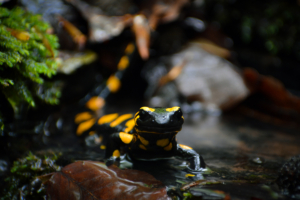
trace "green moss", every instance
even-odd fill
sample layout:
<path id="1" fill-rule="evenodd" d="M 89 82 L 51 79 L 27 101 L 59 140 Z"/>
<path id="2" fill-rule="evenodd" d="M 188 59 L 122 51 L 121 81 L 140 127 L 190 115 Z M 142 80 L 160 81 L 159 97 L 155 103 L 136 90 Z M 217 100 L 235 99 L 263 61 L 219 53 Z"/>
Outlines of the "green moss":
<path id="1" fill-rule="evenodd" d="M 54 57 L 58 54 L 56 50 L 59 46 L 57 37 L 46 32 L 51 28 L 48 24 L 42 21 L 40 15 L 34 15 L 19 8 L 14 8 L 12 11 L 0 6 L 0 89 L 11 105 L 15 113 L 18 114 L 20 105 L 25 103 L 33 108 L 36 104 L 36 100 L 39 99 L 51 104 L 57 104 L 60 93 L 58 89 L 52 87 L 50 82 L 45 83 L 45 77 L 47 79 L 56 74 L 57 64 Z M 43 93 L 49 95 L 41 95 L 35 90 L 38 88 L 43 88 Z"/>
<path id="2" fill-rule="evenodd" d="M 1 189 L 3 194 L 0 200 L 23 199 L 43 199 L 45 195 L 45 192 L 40 180 L 35 177 L 60 170 L 59 166 L 55 165 L 56 159 L 57 161 L 59 155 L 53 154 L 49 157 L 42 158 L 32 154 L 33 153 L 29 153 L 29 155 L 25 157 L 14 162 L 10 170 L 11 174 L 5 179 L 5 187 Z"/>

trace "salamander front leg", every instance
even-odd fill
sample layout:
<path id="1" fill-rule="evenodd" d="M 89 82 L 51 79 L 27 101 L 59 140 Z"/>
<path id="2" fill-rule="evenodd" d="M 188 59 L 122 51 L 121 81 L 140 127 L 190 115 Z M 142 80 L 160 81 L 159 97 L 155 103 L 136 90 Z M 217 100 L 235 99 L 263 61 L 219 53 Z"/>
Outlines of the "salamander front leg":
<path id="1" fill-rule="evenodd" d="M 133 139 L 133 136 L 134 135 L 123 132 L 117 132 L 119 133 L 114 133 L 110 135 L 109 141 L 108 141 L 105 155 L 106 161 L 106 165 L 108 166 L 114 164 L 117 166 L 119 166 L 120 162 L 120 148 L 121 146 L 130 144 Z"/>
<path id="2" fill-rule="evenodd" d="M 206 165 L 203 158 L 195 151 L 190 147 L 185 145 L 179 144 L 177 144 L 177 150 L 176 157 L 177 157 L 181 159 L 186 160 L 190 162 L 190 169 L 192 170 L 199 171 L 204 168 L 206 167 Z"/>
<path id="3" fill-rule="evenodd" d="M 108 141 L 106 150 L 105 155 L 106 161 L 106 165 L 109 166 L 113 164 L 117 166 L 119 166 L 120 162 L 120 147 L 122 143 L 121 142 L 119 138 L 119 133 L 112 133 L 114 134 L 110 135 L 109 141 Z"/>

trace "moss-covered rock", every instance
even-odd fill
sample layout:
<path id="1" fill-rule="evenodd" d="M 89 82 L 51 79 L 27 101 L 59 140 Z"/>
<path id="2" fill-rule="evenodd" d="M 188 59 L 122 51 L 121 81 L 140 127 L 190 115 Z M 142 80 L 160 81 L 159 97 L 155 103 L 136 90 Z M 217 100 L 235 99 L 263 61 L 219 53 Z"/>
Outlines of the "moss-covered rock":
<path id="1" fill-rule="evenodd" d="M 48 157 L 37 156 L 29 152 L 29 155 L 14 162 L 12 168 L 11 166 L 10 172 L 11 172 L 5 180 L 5 186 L 0 189 L 0 200 L 27 199 L 43 199 L 45 195 L 45 192 L 40 180 L 36 177 L 38 176 L 57 171 L 58 171 L 62 168 L 58 166 L 55 163 L 58 158 L 58 155 L 54 154 Z M 1 196 L 1 192 L 3 193 Z"/>
<path id="2" fill-rule="evenodd" d="M 57 65 L 55 58 L 59 44 L 56 36 L 48 33 L 51 27 L 46 23 L 42 21 L 40 15 L 34 15 L 19 8 L 15 8 L 10 10 L 0 6 L 0 90 L 8 101 L 17 115 L 20 109 L 20 105 L 25 103 L 27 105 L 34 107 L 37 99 L 42 99 L 41 100 L 51 104 L 57 104 L 60 91 L 56 88 L 54 89 L 51 82 L 45 80 L 56 74 Z M 3 123 L 1 117 L 0 120 L 1 126 L 3 129 Z M 5 117 L 6 113 L 2 113 L 2 117 Z M 1 109 L 0 111 L 0 118 L 1 116 Z"/>

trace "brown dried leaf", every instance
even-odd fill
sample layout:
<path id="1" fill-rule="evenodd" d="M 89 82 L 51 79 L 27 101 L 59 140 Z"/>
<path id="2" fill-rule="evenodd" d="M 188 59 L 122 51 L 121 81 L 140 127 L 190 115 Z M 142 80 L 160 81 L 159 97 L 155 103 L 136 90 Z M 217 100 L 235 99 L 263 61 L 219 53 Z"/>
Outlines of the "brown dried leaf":
<path id="1" fill-rule="evenodd" d="M 187 61 L 188 60 L 184 59 L 183 60 L 180 65 L 174 66 L 165 76 L 161 77 L 161 79 L 159 81 L 159 87 L 160 87 L 168 83 L 169 82 L 173 81 L 181 74 L 182 70 L 184 67 Z"/>
<path id="2" fill-rule="evenodd" d="M 141 171 L 128 169 L 122 170 L 115 166 L 107 167 L 103 162 L 85 161 L 78 161 L 63 168 L 61 172 L 54 173 L 47 183 L 47 190 L 48 198 L 53 200 L 66 199 L 70 200 L 75 199 L 77 200 L 82 199 L 86 200 L 93 199 L 125 199 L 170 199 L 167 195 L 165 186 L 151 175 Z"/>
<path id="3" fill-rule="evenodd" d="M 140 55 L 142 59 L 146 60 L 149 56 L 149 50 L 150 32 L 150 28 L 147 20 L 143 14 L 134 16 L 132 29 L 136 37 L 136 44 Z"/>
<path id="4" fill-rule="evenodd" d="M 249 68 L 245 68 L 243 72 L 243 76 L 246 84 L 249 89 L 254 93 L 255 92 L 261 93 L 274 103 L 282 107 L 283 107 L 295 110 L 295 111 L 300 112 L 300 98 L 289 93 L 282 83 L 278 80 L 272 77 L 265 76 L 261 75 L 256 71 L 253 69 Z"/>
<path id="5" fill-rule="evenodd" d="M 57 16 L 58 20 L 62 25 L 63 27 L 69 34 L 72 38 L 73 40 L 77 45 L 79 49 L 83 49 L 86 43 L 86 36 L 75 26 L 70 22 L 65 19 L 61 16 Z"/>

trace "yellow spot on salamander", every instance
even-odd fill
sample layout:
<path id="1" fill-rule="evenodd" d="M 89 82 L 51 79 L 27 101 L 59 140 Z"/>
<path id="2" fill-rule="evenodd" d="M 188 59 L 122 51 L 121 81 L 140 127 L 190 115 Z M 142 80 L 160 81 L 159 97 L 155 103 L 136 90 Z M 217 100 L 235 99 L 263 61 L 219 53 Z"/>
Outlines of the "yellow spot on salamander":
<path id="1" fill-rule="evenodd" d="M 91 113 L 87 112 L 83 112 L 81 113 L 80 113 L 76 115 L 74 120 L 76 124 L 78 124 L 82 122 L 92 118 L 93 117 Z"/>
<path id="2" fill-rule="evenodd" d="M 106 83 L 109 90 L 113 93 L 117 92 L 119 89 L 121 85 L 121 84 L 120 80 L 116 77 L 117 76 L 111 75 L 108 79 Z"/>
<path id="3" fill-rule="evenodd" d="M 103 150 L 107 148 L 106 147 L 105 145 L 101 145 L 100 148 L 101 149 Z"/>
<path id="4" fill-rule="evenodd" d="M 127 121 L 125 125 L 126 126 L 126 130 L 125 128 L 124 132 L 128 132 L 132 130 L 135 125 L 135 121 L 136 120 L 132 119 L 128 121 Z"/>
<path id="5" fill-rule="evenodd" d="M 144 150 L 147 150 L 145 146 L 141 144 L 140 143 L 139 148 L 140 148 Z"/>
<path id="6" fill-rule="evenodd" d="M 131 44 L 128 44 L 125 50 L 125 54 L 132 54 L 135 48 L 134 44 L 130 43 Z"/>
<path id="7" fill-rule="evenodd" d="M 135 125 L 137 125 L 136 122 L 138 118 L 140 118 L 139 114 L 138 116 L 139 112 L 137 112 L 134 117 L 135 123 Z"/>
<path id="8" fill-rule="evenodd" d="M 167 108 L 166 110 L 167 112 L 176 111 L 180 109 L 180 107 L 176 106 L 177 107 Z"/>
<path id="9" fill-rule="evenodd" d="M 156 110 L 154 108 L 144 107 L 139 108 L 146 111 L 154 112 Z"/>
<path id="10" fill-rule="evenodd" d="M 89 134 L 91 136 L 95 134 L 97 132 L 95 131 L 90 131 Z"/>
<path id="11" fill-rule="evenodd" d="M 116 119 L 118 116 L 118 114 L 116 113 L 112 113 L 114 114 L 110 114 L 102 116 L 98 121 L 98 124 L 101 125 L 107 123 L 109 123 Z"/>
<path id="12" fill-rule="evenodd" d="M 163 147 L 167 146 L 170 142 L 168 138 L 164 139 L 157 140 L 156 145 L 159 146 Z"/>
<path id="13" fill-rule="evenodd" d="M 134 116 L 135 119 L 139 113 L 138 111 Z"/>
<path id="14" fill-rule="evenodd" d="M 164 146 L 164 150 L 169 151 L 172 149 L 172 143 L 169 143 L 169 145 L 165 147 Z"/>
<path id="15" fill-rule="evenodd" d="M 116 158 L 120 157 L 120 153 L 119 150 L 115 150 L 113 153 L 113 157 L 117 157 Z"/>
<path id="16" fill-rule="evenodd" d="M 129 64 L 129 60 L 127 56 L 122 56 L 118 64 L 118 70 L 123 70 L 127 68 Z"/>
<path id="17" fill-rule="evenodd" d="M 184 119 L 184 117 L 182 116 L 183 121 Z"/>
<path id="18" fill-rule="evenodd" d="M 143 145 L 147 146 L 149 143 L 149 141 L 144 138 L 140 136 L 139 135 L 139 139 Z"/>
<path id="19" fill-rule="evenodd" d="M 191 147 L 181 144 L 179 144 L 180 147 L 184 149 L 193 149 Z"/>
<path id="20" fill-rule="evenodd" d="M 114 127 L 120 124 L 124 121 L 128 119 L 133 117 L 133 115 L 131 114 L 126 114 L 122 115 L 119 117 L 109 125 L 112 127 Z"/>
<path id="21" fill-rule="evenodd" d="M 90 119 L 90 120 L 83 122 L 80 124 L 79 125 L 77 129 L 76 134 L 79 136 L 85 131 L 92 127 L 95 123 L 96 119 Z"/>
<path id="22" fill-rule="evenodd" d="M 119 135 L 119 136 L 123 143 L 128 144 L 132 141 L 133 137 L 133 136 L 134 135 L 130 134 L 124 132 L 120 132 Z"/>
<path id="23" fill-rule="evenodd" d="M 194 177 L 196 175 L 192 174 L 187 174 L 185 175 L 186 179 L 188 177 Z"/>
<path id="24" fill-rule="evenodd" d="M 86 107 L 94 111 L 101 109 L 105 104 L 105 100 L 103 98 L 96 96 L 94 97 L 93 97 L 86 103 Z"/>

